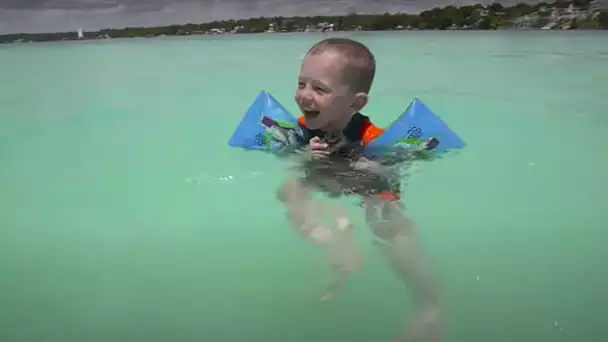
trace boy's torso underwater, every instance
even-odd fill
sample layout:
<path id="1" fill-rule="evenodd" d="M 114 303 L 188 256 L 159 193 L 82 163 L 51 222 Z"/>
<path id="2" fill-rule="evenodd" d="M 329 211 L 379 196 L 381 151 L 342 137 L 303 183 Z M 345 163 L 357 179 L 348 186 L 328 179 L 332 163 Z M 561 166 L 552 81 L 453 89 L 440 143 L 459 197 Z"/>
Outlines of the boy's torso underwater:
<path id="1" fill-rule="evenodd" d="M 323 140 L 329 145 L 330 155 L 326 158 L 313 159 L 302 161 L 301 170 L 304 175 L 302 179 L 306 185 L 326 193 L 331 197 L 338 197 L 344 195 L 351 195 L 355 194 L 364 196 L 371 195 L 379 191 L 384 191 L 395 187 L 390 183 L 393 177 L 365 167 L 360 167 L 362 158 L 364 157 L 364 149 L 360 142 L 353 142 L 348 140 L 343 136 L 325 136 Z"/>

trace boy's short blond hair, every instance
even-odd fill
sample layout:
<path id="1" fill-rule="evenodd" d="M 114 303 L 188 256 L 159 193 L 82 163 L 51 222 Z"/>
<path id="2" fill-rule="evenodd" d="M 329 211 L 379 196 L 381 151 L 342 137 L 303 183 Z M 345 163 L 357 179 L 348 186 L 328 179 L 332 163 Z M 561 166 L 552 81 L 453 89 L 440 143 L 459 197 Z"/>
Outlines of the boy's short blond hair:
<path id="1" fill-rule="evenodd" d="M 332 51 L 336 52 L 346 59 L 346 64 L 343 73 L 344 80 L 354 92 L 360 92 L 369 93 L 372 85 L 375 73 L 375 57 L 365 45 L 351 39 L 343 38 L 329 38 L 316 43 L 307 53 L 307 55 L 313 55 L 320 54 L 327 51 Z"/>

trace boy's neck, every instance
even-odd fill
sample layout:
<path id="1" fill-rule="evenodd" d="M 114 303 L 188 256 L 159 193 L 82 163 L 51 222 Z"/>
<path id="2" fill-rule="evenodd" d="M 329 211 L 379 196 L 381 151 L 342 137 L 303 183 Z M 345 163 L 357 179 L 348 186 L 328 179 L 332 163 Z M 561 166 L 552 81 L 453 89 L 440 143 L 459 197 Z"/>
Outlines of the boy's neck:
<path id="1" fill-rule="evenodd" d="M 342 133 L 348 126 L 351 121 L 353 116 L 358 112 L 357 111 L 345 116 L 335 122 L 330 126 L 322 130 L 326 133 Z"/>

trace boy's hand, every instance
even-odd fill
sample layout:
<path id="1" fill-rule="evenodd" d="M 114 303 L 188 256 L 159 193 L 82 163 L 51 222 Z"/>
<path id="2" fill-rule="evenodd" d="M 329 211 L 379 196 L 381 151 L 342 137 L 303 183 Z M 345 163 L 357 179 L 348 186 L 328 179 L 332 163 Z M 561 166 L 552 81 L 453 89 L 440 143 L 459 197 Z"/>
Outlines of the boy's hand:
<path id="1" fill-rule="evenodd" d="M 309 150 L 314 158 L 323 158 L 327 157 L 330 153 L 327 149 L 328 149 L 328 144 L 324 142 L 318 137 L 314 137 L 310 139 L 309 144 Z"/>

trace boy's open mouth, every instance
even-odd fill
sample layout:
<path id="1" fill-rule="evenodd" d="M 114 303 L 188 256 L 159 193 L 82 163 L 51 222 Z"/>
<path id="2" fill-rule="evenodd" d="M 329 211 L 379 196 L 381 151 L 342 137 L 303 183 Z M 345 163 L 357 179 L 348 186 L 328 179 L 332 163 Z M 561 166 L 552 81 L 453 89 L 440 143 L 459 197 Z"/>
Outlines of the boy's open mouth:
<path id="1" fill-rule="evenodd" d="M 320 113 L 320 111 L 304 110 L 304 114 L 305 118 L 312 119 L 316 118 Z"/>

